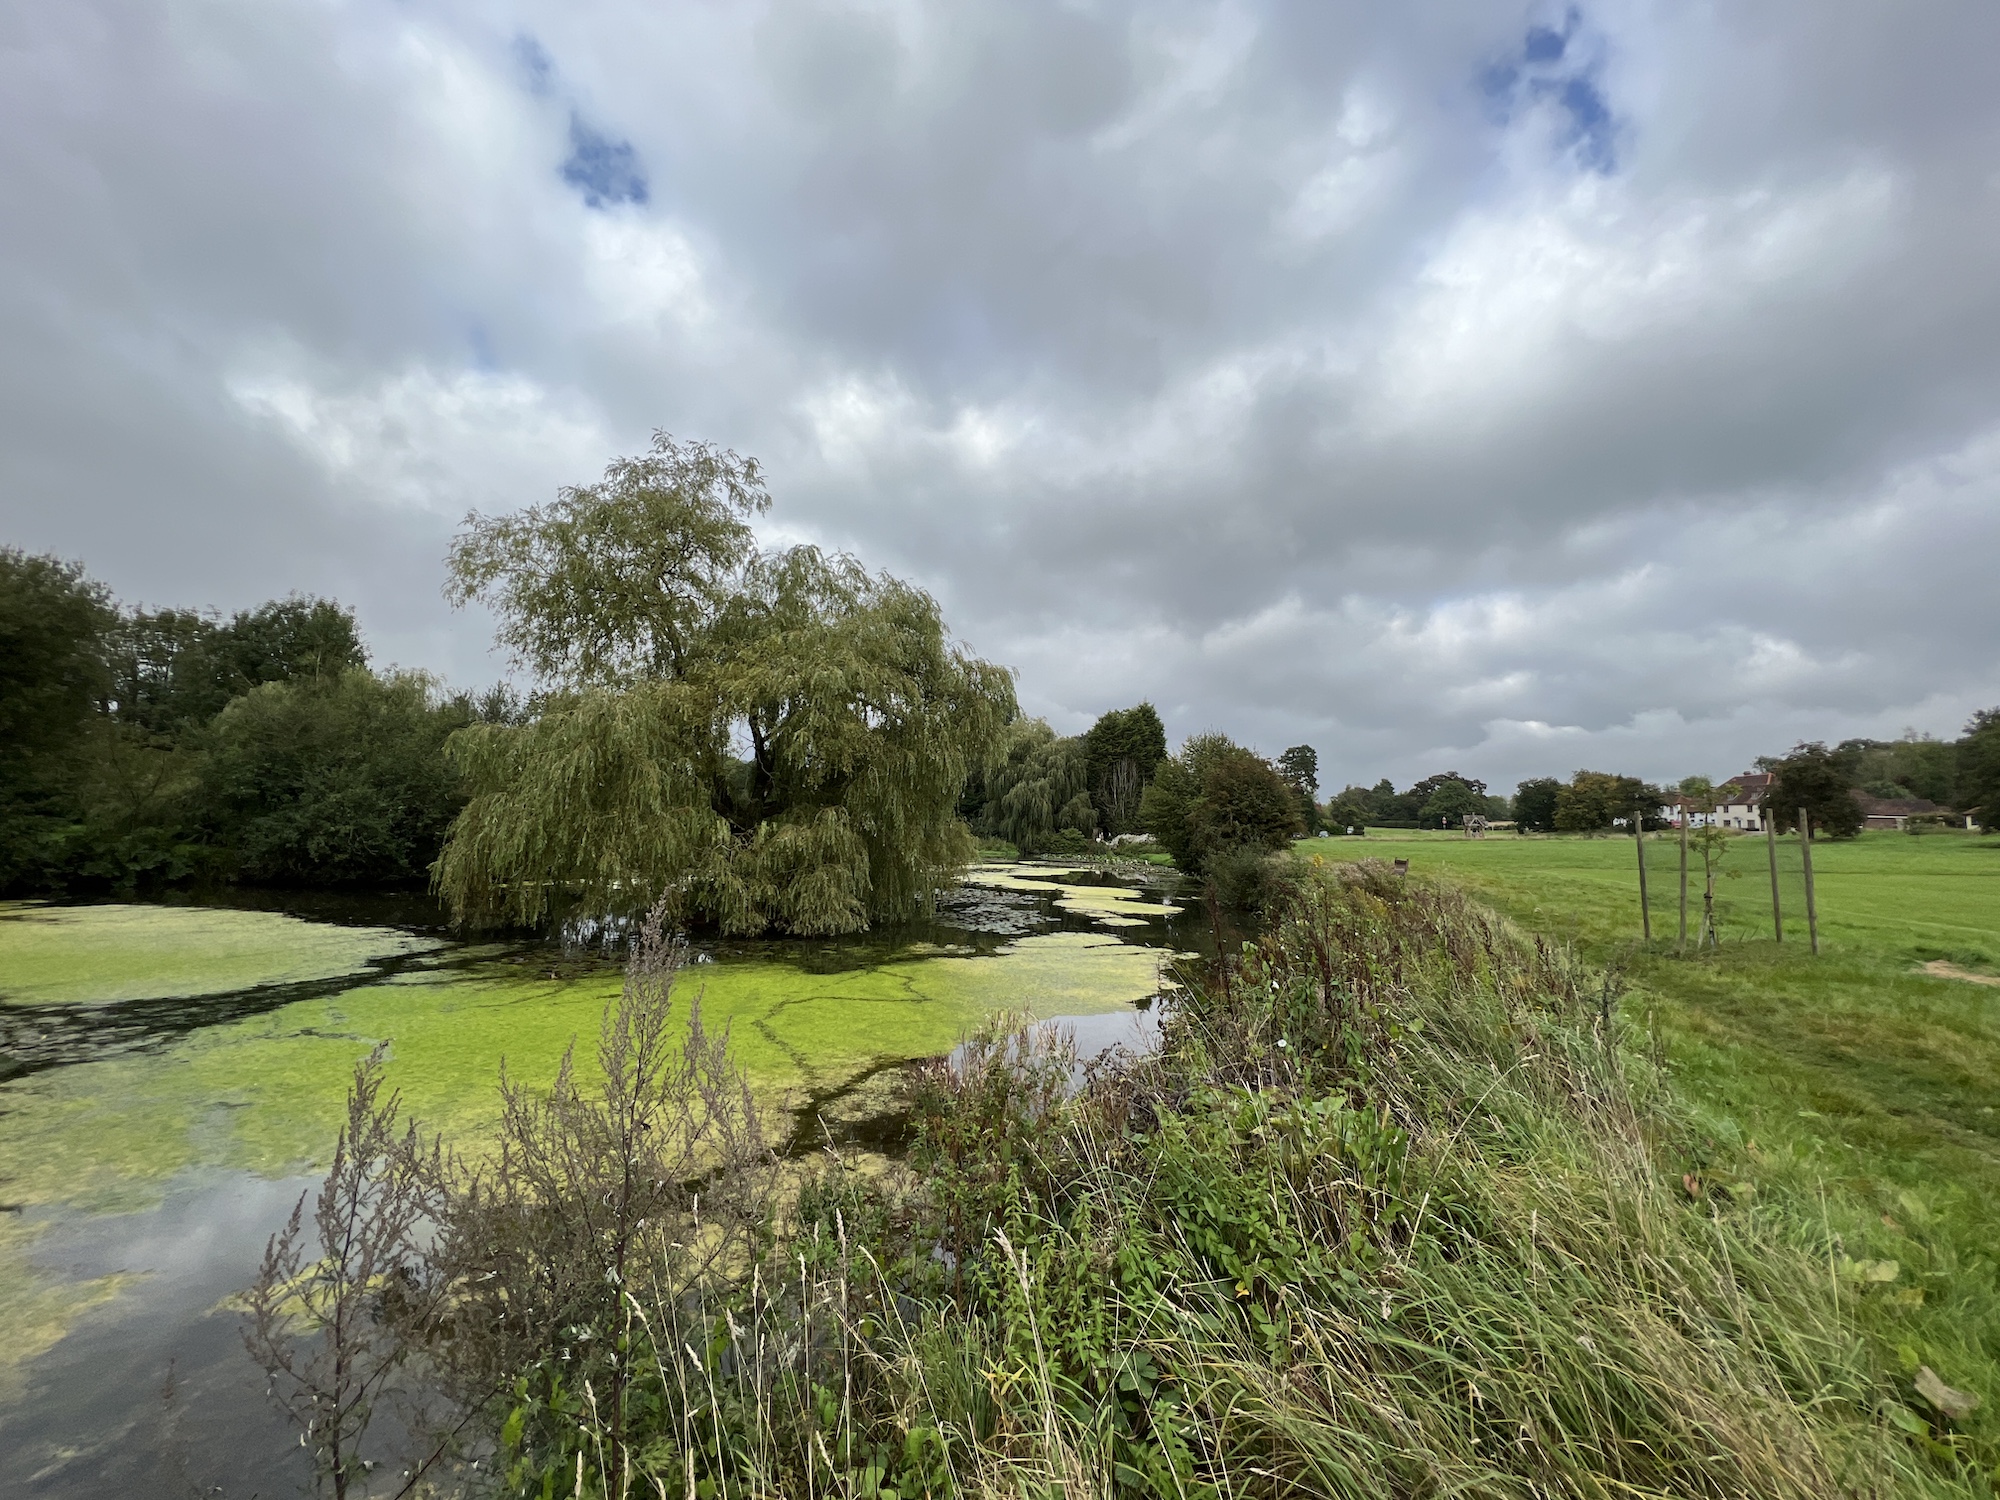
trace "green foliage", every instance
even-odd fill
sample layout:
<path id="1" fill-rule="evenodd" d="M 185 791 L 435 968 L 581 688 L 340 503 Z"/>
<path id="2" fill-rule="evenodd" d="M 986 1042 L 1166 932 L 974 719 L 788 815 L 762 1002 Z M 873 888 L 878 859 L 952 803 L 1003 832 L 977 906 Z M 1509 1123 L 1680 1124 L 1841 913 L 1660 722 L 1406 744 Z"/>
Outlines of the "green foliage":
<path id="1" fill-rule="evenodd" d="M 1967 811 L 1975 810 L 1980 828 L 1990 833 L 2000 829 L 2000 706 L 1977 713 L 1967 726 L 1965 736 L 1957 746 L 1957 793 L 1959 802 Z"/>
<path id="2" fill-rule="evenodd" d="M 1159 762 L 1166 757 L 1165 731 L 1156 709 L 1147 701 L 1132 708 L 1106 712 L 1083 737 L 1091 796 L 1102 828 L 1111 835 L 1137 831 L 1140 799 Z"/>
<path id="3" fill-rule="evenodd" d="M 1310 744 L 1289 747 L 1277 760 L 1276 769 L 1293 791 L 1298 802 L 1302 830 L 1308 834 L 1317 832 L 1320 826 L 1320 814 L 1316 797 L 1318 786 L 1318 758 L 1316 750 Z"/>
<path id="4" fill-rule="evenodd" d="M 1331 833 L 1344 836 L 1351 830 L 1357 836 L 1361 836 L 1365 831 L 1367 820 L 1367 810 L 1350 792 L 1345 792 L 1327 804 L 1322 815 L 1322 823 Z"/>
<path id="5" fill-rule="evenodd" d="M 86 577 L 80 565 L 0 547 L 0 892 L 45 889 L 62 877 L 78 816 L 78 774 L 99 700 L 107 686 L 100 644 L 114 617 L 107 590 Z"/>
<path id="6" fill-rule="evenodd" d="M 1288 748 L 1276 761 L 1277 768 L 1288 784 L 1310 795 L 1315 794 L 1318 788 L 1318 756 L 1314 747 L 1304 744 Z"/>
<path id="7" fill-rule="evenodd" d="M 807 546 L 758 554 L 746 518 L 766 505 L 755 461 L 658 436 L 649 456 L 613 464 L 602 484 L 566 490 L 556 505 L 497 520 L 471 518 L 452 553 L 453 599 L 490 598 L 500 617 L 500 640 L 557 686 L 529 723 L 472 727 L 451 744 L 472 795 L 437 865 L 437 885 L 462 920 L 478 924 L 540 921 L 560 896 L 595 911 L 628 909 L 671 897 L 684 919 L 712 921 L 728 932 L 839 933 L 919 911 L 974 851 L 955 809 L 970 772 L 985 763 L 1014 706 L 1010 674 L 954 647 L 928 594 Z"/>
<path id="8" fill-rule="evenodd" d="M 1557 832 L 1606 832 L 1617 822 L 1625 823 L 1629 832 L 1632 818 L 1639 818 L 1643 827 L 1660 827 L 1658 814 L 1666 799 L 1664 793 L 1636 778 L 1580 769 L 1568 784 L 1557 791 L 1553 821 Z"/>
<path id="9" fill-rule="evenodd" d="M 1141 821 L 1182 868 L 1204 874 L 1215 859 L 1238 848 L 1269 852 L 1283 847 L 1302 829 L 1295 793 L 1268 761 L 1218 733 L 1190 737 L 1177 754 L 1161 762 L 1141 802 Z"/>
<path id="10" fill-rule="evenodd" d="M 450 551 L 447 596 L 455 605 L 485 598 L 499 618 L 497 638 L 522 665 L 550 682 L 570 686 L 621 686 L 688 675 L 703 637 L 738 592 L 740 574 L 757 554 L 750 519 L 770 507 L 759 463 L 705 443 L 683 443 L 658 432 L 647 454 L 614 460 L 599 483 L 565 488 L 554 503 L 495 518 L 470 514 Z"/>
<path id="11" fill-rule="evenodd" d="M 1871 793 L 1875 795 L 1923 798 L 1943 805 L 1953 805 L 1958 791 L 1958 757 L 1956 744 L 1911 731 L 1895 741 L 1856 739 L 1841 742 L 1833 751 L 1852 784 L 1868 788 L 1871 783 L 1896 787 L 1899 791 Z"/>
<path id="12" fill-rule="evenodd" d="M 239 612 L 225 625 L 192 610 L 136 611 L 120 619 L 107 640 L 113 710 L 119 723 L 154 737 L 179 736 L 208 723 L 230 700 L 266 683 L 332 678 L 367 664 L 353 613 L 330 600 L 295 597 Z"/>
<path id="13" fill-rule="evenodd" d="M 1420 812 L 1420 819 L 1427 826 L 1449 827 L 1460 826 L 1464 817 L 1469 815 L 1486 816 L 1488 800 L 1483 791 L 1461 779 L 1444 780 L 1426 799 Z"/>
<path id="14" fill-rule="evenodd" d="M 216 844 L 232 852 L 242 875 L 257 882 L 335 886 L 406 884 L 424 880 L 463 801 L 457 775 L 442 754 L 447 738 L 473 721 L 467 701 L 442 698 L 430 680 L 417 673 L 379 677 L 360 667 L 339 674 L 269 682 L 231 701 L 204 734 L 194 812 Z"/>
<path id="15" fill-rule="evenodd" d="M 1063 832 L 1087 839 L 1099 826 L 1089 791 L 1087 741 L 1082 738 L 1061 738 L 1042 720 L 1017 719 L 1004 730 L 998 762 L 987 772 L 979 831 L 1013 844 L 1023 856 L 1034 857 L 1051 851 Z"/>
<path id="16" fill-rule="evenodd" d="M 1798 827 L 1800 810 L 1809 814 L 1814 834 L 1837 839 L 1852 838 L 1864 827 L 1864 816 L 1853 796 L 1849 762 L 1820 742 L 1803 742 L 1784 757 L 1759 757 L 1759 768 L 1774 774 L 1776 779 L 1766 797 L 1766 808 L 1781 832 Z"/>

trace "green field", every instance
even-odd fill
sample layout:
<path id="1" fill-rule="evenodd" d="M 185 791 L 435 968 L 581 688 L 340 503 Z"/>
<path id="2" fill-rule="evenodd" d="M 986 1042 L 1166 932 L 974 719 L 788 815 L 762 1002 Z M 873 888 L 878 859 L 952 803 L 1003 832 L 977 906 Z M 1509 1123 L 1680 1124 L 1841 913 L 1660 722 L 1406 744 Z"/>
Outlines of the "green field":
<path id="1" fill-rule="evenodd" d="M 1817 1218 L 1837 1258 L 1895 1261 L 1896 1280 L 1856 1291 L 1858 1321 L 1907 1372 L 1927 1363 L 1950 1383 L 1984 1396 L 1978 1435 L 2000 1452 L 2000 1082 L 2000 988 L 1922 972 L 1922 963 L 1943 959 L 1969 974 L 2000 975 L 2000 837 L 1879 833 L 1813 846 L 1823 953 L 1811 956 L 1795 915 L 1783 943 L 1738 940 L 1697 956 L 1677 956 L 1670 936 L 1642 945 L 1634 849 L 1629 839 L 1495 835 L 1476 841 L 1443 834 L 1372 832 L 1367 839 L 1303 840 L 1300 852 L 1331 858 L 1409 858 L 1413 876 L 1444 876 L 1467 886 L 1530 931 L 1563 939 L 1622 976 L 1622 1016 L 1657 1042 L 1710 1131 L 1712 1160 L 1697 1165 L 1717 1180 L 1740 1177 L 1795 1205 L 1804 1231 Z M 1762 870 L 1763 845 L 1751 837 L 1731 854 L 1749 873 Z"/>

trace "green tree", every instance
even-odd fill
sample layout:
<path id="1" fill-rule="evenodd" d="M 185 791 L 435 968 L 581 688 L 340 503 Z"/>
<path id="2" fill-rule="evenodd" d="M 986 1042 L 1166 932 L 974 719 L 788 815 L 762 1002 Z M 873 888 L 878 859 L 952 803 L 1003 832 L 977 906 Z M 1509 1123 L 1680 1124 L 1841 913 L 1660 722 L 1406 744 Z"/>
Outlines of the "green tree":
<path id="1" fill-rule="evenodd" d="M 1967 725 L 1964 738 L 1958 741 L 1955 796 L 1957 805 L 1975 814 L 1981 828 L 1988 833 L 2000 831 L 2000 707 L 1979 711 Z"/>
<path id="2" fill-rule="evenodd" d="M 1138 809 L 1143 790 L 1166 753 L 1165 730 L 1157 712 L 1149 701 L 1130 708 L 1104 713 L 1083 737 L 1090 794 L 1100 822 L 1107 834 L 1134 832 L 1138 823 Z"/>
<path id="3" fill-rule="evenodd" d="M 1313 746 L 1303 744 L 1288 748 L 1278 759 L 1276 767 L 1283 779 L 1292 787 L 1298 803 L 1302 828 L 1307 834 L 1317 832 L 1320 821 L 1317 799 L 1318 781 L 1318 756 Z"/>
<path id="4" fill-rule="evenodd" d="M 1365 808 L 1349 793 L 1344 792 L 1326 805 L 1323 815 L 1323 825 L 1333 833 L 1344 835 L 1350 832 L 1358 836 L 1365 831 L 1367 816 Z"/>
<path id="5" fill-rule="evenodd" d="M 1403 818 L 1415 821 L 1425 826 L 1456 825 L 1466 812 L 1481 813 L 1485 812 L 1486 786 L 1482 780 L 1464 777 L 1455 770 L 1424 777 L 1396 799 Z"/>
<path id="6" fill-rule="evenodd" d="M 1639 819 L 1642 827 L 1660 827 L 1659 810 L 1667 798 L 1663 792 L 1637 778 L 1580 769 L 1569 784 L 1557 792 L 1554 825 L 1561 832 L 1606 832 L 1616 823 Z"/>
<path id="7" fill-rule="evenodd" d="M 1482 787 L 1477 789 L 1461 778 L 1442 779 L 1426 800 L 1419 812 L 1420 819 L 1426 826 L 1443 827 L 1460 826 L 1466 815 L 1486 815 L 1487 800 Z"/>
<path id="8" fill-rule="evenodd" d="M 1911 729 L 1895 741 L 1881 741 L 1861 739 L 1844 741 L 1834 751 L 1853 785 L 1873 795 L 1891 797 L 1916 797 L 1951 806 L 1955 798 L 1958 766 L 1957 745 Z"/>
<path id="9" fill-rule="evenodd" d="M 1513 810 L 1517 831 L 1521 833 L 1556 831 L 1556 811 L 1563 783 L 1553 777 L 1531 778 L 1518 784 L 1514 800 Z"/>
<path id="10" fill-rule="evenodd" d="M 1300 831 L 1296 795 L 1271 763 L 1219 733 L 1191 737 L 1177 754 L 1161 762 L 1142 801 L 1141 819 L 1182 868 L 1203 874 L 1222 856 L 1241 850 L 1272 851 L 1284 848 Z"/>
<path id="11" fill-rule="evenodd" d="M 954 812 L 970 771 L 986 764 L 1015 707 L 1010 674 L 953 645 L 934 601 L 921 590 L 808 546 L 760 553 L 748 522 L 769 504 L 755 460 L 658 435 L 646 456 L 614 462 L 601 483 L 564 490 L 554 504 L 504 518 L 469 517 L 451 551 L 449 597 L 493 605 L 503 646 L 551 686 L 537 715 L 524 724 L 471 726 L 451 742 L 471 794 L 437 865 L 436 885 L 463 921 L 540 921 L 558 894 L 594 910 L 640 909 L 665 896 L 690 920 L 710 920 L 730 932 L 839 933 L 918 912 L 974 854 L 969 832 Z"/>
<path id="12" fill-rule="evenodd" d="M 135 611 L 121 619 L 109 638 L 113 706 L 118 722 L 152 736 L 178 736 L 208 723 L 229 701 L 266 683 L 333 677 L 367 664 L 353 612 L 327 599 L 294 597 L 236 613 L 226 625 L 197 610 Z"/>
<path id="13" fill-rule="evenodd" d="M 1024 855 L 1034 856 L 1050 851 L 1062 830 L 1072 830 L 1087 837 L 1097 832 L 1097 815 L 1089 792 L 1087 744 L 1083 737 L 1059 738 L 1043 719 L 1018 719 L 1006 728 L 998 763 L 986 773 L 986 800 L 980 814 L 980 831 L 1013 843 Z"/>
<path id="14" fill-rule="evenodd" d="M 109 685 L 103 654 L 104 637 L 115 619 L 107 589 L 86 576 L 81 565 L 0 547 L 0 892 L 46 889 L 61 879 L 79 823 L 78 779 L 101 700 Z"/>
<path id="15" fill-rule="evenodd" d="M 241 875 L 255 882 L 313 886 L 393 885 L 423 881 L 466 797 L 443 752 L 448 737 L 474 720 L 468 700 L 443 698 L 428 677 L 410 672 L 381 678 L 359 667 L 337 675 L 268 683 L 231 701 L 206 731 L 195 796 L 198 814 L 213 842 L 229 852 Z"/>
<path id="16" fill-rule="evenodd" d="M 1850 775 L 1854 759 L 1829 750 L 1823 742 L 1801 742 L 1784 757 L 1759 757 L 1758 766 L 1776 777 L 1764 804 L 1781 832 L 1798 827 L 1800 810 L 1809 813 L 1814 834 L 1842 840 L 1857 835 L 1864 825 L 1864 815 L 1854 797 Z"/>

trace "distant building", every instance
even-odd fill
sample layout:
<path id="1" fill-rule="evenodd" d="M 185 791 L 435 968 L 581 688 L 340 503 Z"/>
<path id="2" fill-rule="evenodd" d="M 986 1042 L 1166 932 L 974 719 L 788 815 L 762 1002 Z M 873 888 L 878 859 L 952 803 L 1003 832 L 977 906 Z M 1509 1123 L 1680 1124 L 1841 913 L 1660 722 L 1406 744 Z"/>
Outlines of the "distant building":
<path id="1" fill-rule="evenodd" d="M 1855 791 L 1854 799 L 1864 815 L 1864 828 L 1907 830 L 1910 818 L 1934 818 L 1956 822 L 1962 818 L 1966 827 L 1973 827 L 1972 817 L 1920 798 L 1882 798 Z"/>
<path id="2" fill-rule="evenodd" d="M 1773 779 L 1769 773 L 1747 772 L 1716 784 L 1721 797 L 1712 809 L 1676 802 L 1663 809 L 1666 820 L 1674 826 L 1700 827 L 1709 825 L 1754 832 L 1764 829 L 1764 803 Z"/>

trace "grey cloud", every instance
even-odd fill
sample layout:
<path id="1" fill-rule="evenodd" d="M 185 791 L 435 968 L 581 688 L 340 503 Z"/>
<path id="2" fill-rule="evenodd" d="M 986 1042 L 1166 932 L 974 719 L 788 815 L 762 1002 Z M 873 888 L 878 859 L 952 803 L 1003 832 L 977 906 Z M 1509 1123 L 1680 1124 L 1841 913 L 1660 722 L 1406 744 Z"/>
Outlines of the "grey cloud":
<path id="1" fill-rule="evenodd" d="M 479 620 L 448 616 L 435 591 L 456 514 L 537 500 L 663 426 L 765 456 L 784 533 L 844 546 L 933 587 L 974 646 L 1021 667 L 1024 700 L 1066 725 L 1149 695 L 1179 731 L 1222 726 L 1271 748 L 1311 737 L 1331 776 L 1415 776 L 1446 762 L 1496 781 L 1598 761 L 1659 775 L 1721 770 L 1799 736 L 1954 727 L 1971 707 L 2000 698 L 1995 592 L 1982 574 L 2000 539 L 1999 109 L 1986 76 L 2000 21 L 1980 8 L 1765 4 L 1714 13 L 1642 2 L 1557 7 L 778 3 L 762 6 L 15 6 L 0 28 L 0 522 L 7 540 L 84 555 L 128 595 L 230 605 L 300 587 L 357 602 L 380 654 L 473 680 L 492 673 Z"/>

